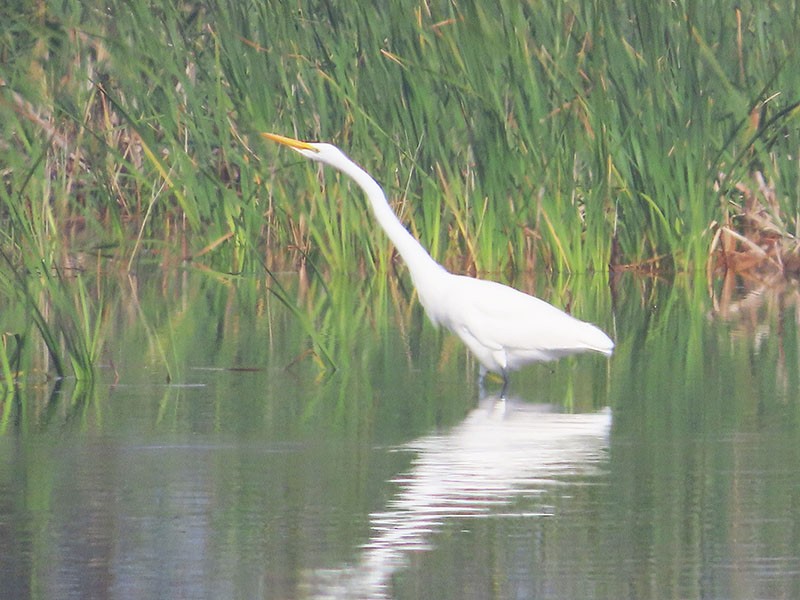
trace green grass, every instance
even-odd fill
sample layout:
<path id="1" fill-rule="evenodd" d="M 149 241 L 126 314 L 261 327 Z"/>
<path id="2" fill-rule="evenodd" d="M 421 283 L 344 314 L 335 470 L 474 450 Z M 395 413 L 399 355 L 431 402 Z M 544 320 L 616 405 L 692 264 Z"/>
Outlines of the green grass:
<path id="1" fill-rule="evenodd" d="M 294 154 L 264 144 L 256 134 L 263 130 L 335 142 L 383 183 L 397 212 L 435 257 L 457 271 L 506 273 L 605 271 L 611 262 L 679 270 L 703 268 L 716 223 L 726 222 L 737 211 L 735 185 L 759 169 L 775 182 L 785 223 L 797 234 L 800 73 L 796 68 L 800 8 L 788 0 L 768 2 L 652 3 L 630 0 L 583 2 L 389 4 L 357 7 L 333 2 L 291 3 L 231 0 L 205 3 L 111 2 L 21 4 L 0 9 L 0 138 L 2 246 L 6 256 L 3 294 L 27 294 L 12 270 L 38 265 L 43 274 L 80 252 L 101 252 L 135 272 L 140 260 L 159 260 L 168 266 L 187 259 L 215 272 L 250 273 L 310 267 L 312 273 L 345 272 L 384 279 L 395 271 L 390 244 L 376 227 L 358 189 L 336 175 L 302 163 Z M 95 314 L 103 310 L 81 301 L 80 288 L 50 276 L 45 284 L 70 296 L 70 325 L 52 332 L 53 347 L 67 329 L 79 337 L 66 355 L 90 363 L 97 358 Z"/>

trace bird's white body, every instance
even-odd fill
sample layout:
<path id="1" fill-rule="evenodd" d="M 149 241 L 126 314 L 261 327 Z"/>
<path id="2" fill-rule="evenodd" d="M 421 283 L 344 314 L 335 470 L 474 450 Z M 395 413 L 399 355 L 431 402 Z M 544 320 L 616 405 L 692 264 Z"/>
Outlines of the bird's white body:
<path id="1" fill-rule="evenodd" d="M 500 283 L 452 274 L 437 263 L 399 221 L 386 200 L 384 192 L 369 174 L 354 163 L 339 149 L 329 144 L 304 142 L 273 134 L 262 134 L 267 138 L 289 146 L 307 158 L 330 165 L 354 180 L 366 193 L 376 218 L 394 244 L 407 264 L 421 303 L 432 323 L 445 327 L 458 335 L 486 370 L 500 373 L 507 382 L 508 372 L 530 363 L 554 360 L 572 354 L 589 351 L 611 355 L 615 343 L 595 325 L 578 320 L 546 302 Z"/>
<path id="2" fill-rule="evenodd" d="M 442 278 L 435 297 L 423 300 L 422 293 L 420 298 L 431 321 L 447 328 L 457 334 L 487 370 L 503 374 L 515 370 L 528 363 L 550 361 L 572 354 L 592 350 L 610 355 L 614 344 L 599 328 L 571 316 L 542 300 L 500 283 L 447 273 L 447 277 Z M 442 306 L 447 306 L 446 310 L 438 310 Z"/>

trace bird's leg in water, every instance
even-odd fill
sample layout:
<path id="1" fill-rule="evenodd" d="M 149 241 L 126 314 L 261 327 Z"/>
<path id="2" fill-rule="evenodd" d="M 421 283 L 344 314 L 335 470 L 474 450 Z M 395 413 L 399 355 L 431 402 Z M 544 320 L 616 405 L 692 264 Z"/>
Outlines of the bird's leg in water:
<path id="1" fill-rule="evenodd" d="M 482 365 L 480 366 L 478 383 L 479 389 L 479 398 L 483 398 L 486 397 L 485 381 L 488 370 Z M 500 399 L 504 399 L 510 383 L 510 379 L 508 371 L 504 369 L 500 372 L 503 382 L 500 395 Z"/>
<path id="2" fill-rule="evenodd" d="M 503 384 L 500 395 L 501 400 L 505 400 L 510 381 L 510 378 L 506 369 L 504 369 L 501 373 L 503 380 Z"/>

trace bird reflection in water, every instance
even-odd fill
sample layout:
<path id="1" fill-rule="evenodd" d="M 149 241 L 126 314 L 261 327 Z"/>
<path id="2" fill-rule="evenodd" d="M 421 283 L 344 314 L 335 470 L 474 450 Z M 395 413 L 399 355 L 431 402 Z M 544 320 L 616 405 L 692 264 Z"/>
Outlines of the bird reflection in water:
<path id="1" fill-rule="evenodd" d="M 427 435 L 397 449 L 418 453 L 409 472 L 397 478 L 399 490 L 384 511 L 370 515 L 371 537 L 363 547 L 357 563 L 342 568 L 313 571 L 305 583 L 310 597 L 343 598 L 389 598 L 389 578 L 406 564 L 410 553 L 430 549 L 435 545 L 435 534 L 448 520 L 509 514 L 504 511 L 516 497 L 536 495 L 569 478 L 600 474 L 606 461 L 612 417 L 610 409 L 588 414 L 567 414 L 550 405 L 532 405 L 496 397 L 485 397 L 462 423 L 447 432 Z M 536 518 L 536 513 L 514 514 Z"/>

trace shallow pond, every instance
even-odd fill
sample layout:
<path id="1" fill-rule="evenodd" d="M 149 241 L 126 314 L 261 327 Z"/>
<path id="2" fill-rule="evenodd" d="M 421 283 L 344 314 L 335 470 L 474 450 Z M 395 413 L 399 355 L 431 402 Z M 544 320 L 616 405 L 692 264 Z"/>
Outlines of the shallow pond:
<path id="1" fill-rule="evenodd" d="M 302 303 L 317 337 L 339 369 L 330 372 L 306 327 L 257 283 L 186 273 L 136 285 L 108 307 L 102 371 L 95 386 L 31 381 L 3 400 L 0 443 L 0 588 L 8 598 L 644 598 L 649 597 L 800 598 L 800 504 L 797 292 L 792 290 L 722 302 L 700 282 L 678 280 L 667 285 L 623 276 L 611 289 L 597 281 L 536 290 L 553 301 L 573 285 L 589 290 L 572 307 L 580 316 L 602 324 L 619 343 L 612 360 L 587 355 L 517 373 L 508 399 L 479 395 L 476 369 L 457 340 L 428 326 L 417 305 L 393 287 L 322 299 L 309 291 Z"/>

